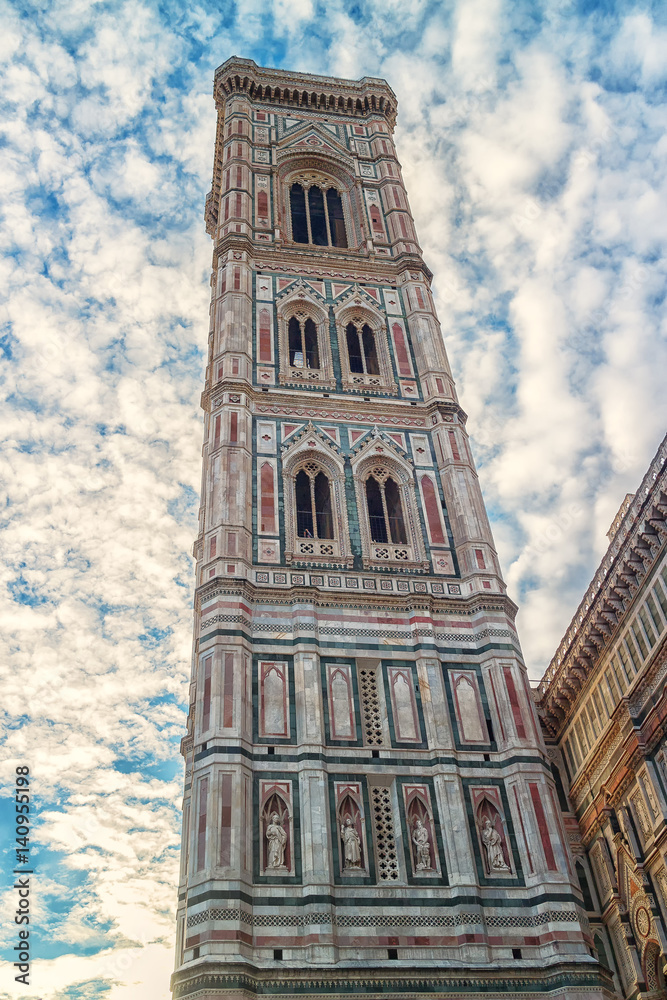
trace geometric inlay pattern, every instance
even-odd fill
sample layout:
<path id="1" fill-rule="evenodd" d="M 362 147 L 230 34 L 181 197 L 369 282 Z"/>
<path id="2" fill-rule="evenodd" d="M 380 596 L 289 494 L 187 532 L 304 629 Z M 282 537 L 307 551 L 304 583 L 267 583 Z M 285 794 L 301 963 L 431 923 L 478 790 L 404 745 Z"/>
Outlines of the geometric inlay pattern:
<path id="1" fill-rule="evenodd" d="M 397 854 L 394 831 L 390 792 L 387 788 L 375 787 L 372 791 L 372 800 L 377 850 L 377 861 L 379 880 L 397 880 L 399 874 Z"/>

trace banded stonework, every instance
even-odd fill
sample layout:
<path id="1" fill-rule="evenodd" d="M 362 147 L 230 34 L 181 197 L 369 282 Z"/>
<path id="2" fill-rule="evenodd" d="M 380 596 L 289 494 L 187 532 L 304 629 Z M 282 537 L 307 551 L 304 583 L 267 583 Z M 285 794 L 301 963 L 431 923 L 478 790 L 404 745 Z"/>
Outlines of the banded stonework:
<path id="1" fill-rule="evenodd" d="M 186 773 L 174 996 L 181 998 L 365 994 L 369 996 L 610 995 L 611 979 L 597 962 L 514 623 L 516 608 L 507 596 L 431 294 L 431 275 L 422 258 L 393 140 L 397 99 L 383 80 L 348 81 L 261 68 L 233 57 L 216 72 L 215 97 L 219 113 L 213 183 L 205 214 L 214 245 L 208 362 L 202 402 L 205 426 L 190 713 L 183 745 Z"/>
<path id="2" fill-rule="evenodd" d="M 667 997 L 664 968 L 667 957 L 667 762 L 667 437 L 661 444 L 637 492 L 626 496 L 609 532 L 610 545 L 540 685 L 537 702 L 582 893 L 598 958 L 613 974 L 618 997 Z"/>

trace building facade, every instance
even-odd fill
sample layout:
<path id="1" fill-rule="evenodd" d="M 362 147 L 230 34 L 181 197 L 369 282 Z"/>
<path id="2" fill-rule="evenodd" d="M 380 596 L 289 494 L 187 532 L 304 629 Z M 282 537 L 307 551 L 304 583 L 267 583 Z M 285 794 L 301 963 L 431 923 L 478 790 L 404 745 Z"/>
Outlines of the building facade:
<path id="1" fill-rule="evenodd" d="M 602 963 L 612 971 L 618 997 L 667 996 L 663 967 L 667 958 L 667 620 L 667 437 L 663 442 L 636 494 L 627 496 L 609 532 L 610 545 L 540 685 L 537 699 L 568 833 L 596 951 Z"/>
<path id="2" fill-rule="evenodd" d="M 394 144 L 396 97 L 383 79 L 352 81 L 259 68 L 253 61 L 232 58 L 216 71 L 217 130 L 213 182 L 205 213 L 213 245 L 208 363 L 202 401 L 205 423 L 190 711 L 183 747 L 186 771 L 174 997 L 244 997 L 260 993 L 402 995 L 611 995 L 611 976 L 597 963 L 558 803 L 557 790 L 529 689 L 514 622 L 516 608 L 507 596 L 441 334 Z"/>

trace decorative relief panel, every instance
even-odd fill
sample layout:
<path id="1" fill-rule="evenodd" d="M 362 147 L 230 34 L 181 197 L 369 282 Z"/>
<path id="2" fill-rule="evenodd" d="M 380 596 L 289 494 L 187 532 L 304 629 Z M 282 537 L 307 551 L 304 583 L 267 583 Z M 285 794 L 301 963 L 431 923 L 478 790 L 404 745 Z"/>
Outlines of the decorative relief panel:
<path id="1" fill-rule="evenodd" d="M 293 717 L 294 693 L 291 660 L 267 660 L 259 659 L 256 663 L 254 684 L 255 690 L 256 718 L 255 723 L 256 739 L 262 742 L 286 743 L 294 741 L 294 722 Z"/>
<path id="2" fill-rule="evenodd" d="M 322 666 L 324 672 L 325 698 L 327 713 L 327 741 L 346 745 L 360 745 L 355 705 L 356 687 L 353 664 L 349 662 L 329 662 L 323 659 Z"/>
<path id="3" fill-rule="evenodd" d="M 421 744 L 423 740 L 414 689 L 415 681 L 413 664 L 403 667 L 386 666 L 386 680 L 391 706 L 391 714 L 396 744 Z"/>
<path id="4" fill-rule="evenodd" d="M 272 422 L 258 422 L 256 426 L 257 444 L 257 449 L 258 453 L 269 454 L 275 454 L 276 449 L 275 430 L 275 424 Z"/>
<path id="5" fill-rule="evenodd" d="M 270 180 L 268 176 L 255 174 L 255 221 L 257 226 L 266 227 L 270 227 Z"/>
<path id="6" fill-rule="evenodd" d="M 481 701 L 477 673 L 472 670 L 451 670 L 449 673 L 457 727 L 461 744 L 489 744 L 489 737 Z"/>
<path id="7" fill-rule="evenodd" d="M 256 279 L 256 296 L 259 301 L 269 301 L 273 298 L 272 279 L 270 276 L 258 275 Z"/>

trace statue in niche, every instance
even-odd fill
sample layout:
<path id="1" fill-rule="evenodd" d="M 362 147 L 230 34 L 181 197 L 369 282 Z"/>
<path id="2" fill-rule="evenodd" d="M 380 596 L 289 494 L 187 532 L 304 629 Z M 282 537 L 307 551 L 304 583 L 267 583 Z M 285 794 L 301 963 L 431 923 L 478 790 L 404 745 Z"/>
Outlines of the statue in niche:
<path id="1" fill-rule="evenodd" d="M 344 869 L 355 868 L 362 868 L 361 853 L 361 843 L 359 835 L 351 817 L 347 816 L 341 826 L 341 837 L 343 844 Z"/>
<path id="2" fill-rule="evenodd" d="M 490 818 L 487 816 L 482 820 L 481 831 L 481 838 L 486 852 L 488 873 L 492 874 L 495 872 L 507 872 L 511 871 L 505 860 L 503 849 L 503 845 L 502 838 L 492 823 Z"/>
<path id="3" fill-rule="evenodd" d="M 412 837 L 413 844 L 415 845 L 415 871 L 421 871 L 431 870 L 431 853 L 428 832 L 421 819 L 417 819 L 414 826 Z"/>
<path id="4" fill-rule="evenodd" d="M 267 869 L 281 869 L 285 868 L 285 851 L 287 840 L 287 834 L 282 825 L 282 820 L 277 812 L 273 812 L 270 818 L 270 822 L 266 829 L 266 838 L 268 842 L 267 851 Z"/>

